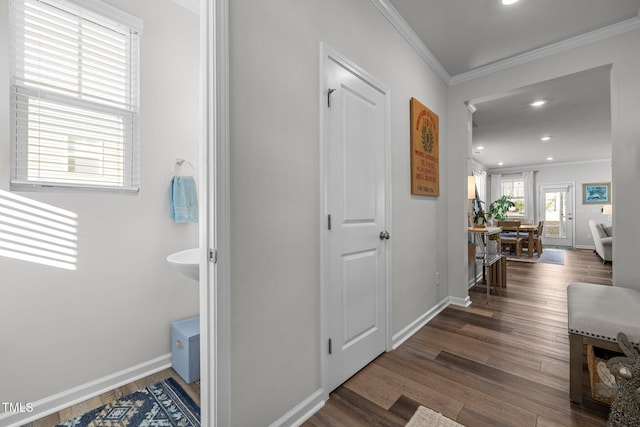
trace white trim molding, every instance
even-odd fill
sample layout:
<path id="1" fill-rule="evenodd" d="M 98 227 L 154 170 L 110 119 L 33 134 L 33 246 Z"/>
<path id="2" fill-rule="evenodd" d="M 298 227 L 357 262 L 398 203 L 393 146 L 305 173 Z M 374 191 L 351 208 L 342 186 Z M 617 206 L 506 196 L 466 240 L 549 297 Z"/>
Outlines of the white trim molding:
<path id="1" fill-rule="evenodd" d="M 127 25 L 136 32 L 141 35 L 143 31 L 143 20 L 118 8 L 111 5 L 100 0 L 81 0 L 83 1 L 74 0 L 74 3 L 97 14 Z"/>
<path id="2" fill-rule="evenodd" d="M 449 296 L 449 301 L 451 305 L 454 305 L 464 307 L 469 307 L 472 303 L 470 297 L 468 296 L 464 298 Z"/>
<path id="3" fill-rule="evenodd" d="M 393 343 L 392 347 L 394 351 L 396 349 L 402 344 L 435 317 L 450 305 L 450 297 L 444 299 L 435 306 L 393 336 Z"/>
<path id="4" fill-rule="evenodd" d="M 555 43 L 498 61 L 457 75 L 451 76 L 407 22 L 388 0 L 370 0 L 396 30 L 397 30 L 443 81 L 450 86 L 462 83 L 513 67 L 533 61 L 538 59 L 622 34 L 629 31 L 640 29 L 640 11 L 637 18 L 633 18 L 598 29 Z"/>
<path id="5" fill-rule="evenodd" d="M 388 0 L 371 0 L 374 5 L 378 8 L 383 15 L 425 61 L 441 79 L 445 84 L 449 84 L 450 78 L 449 74 L 425 44 L 400 14 L 392 5 Z"/>
<path id="6" fill-rule="evenodd" d="M 201 421 L 203 426 L 232 426 L 231 413 L 230 290 L 230 246 L 229 107 L 229 31 L 228 0 L 203 0 L 200 5 L 201 39 L 201 109 L 202 131 L 200 142 L 200 164 L 205 165 L 200 181 L 200 186 L 204 201 L 200 204 L 201 216 L 199 239 L 202 253 L 200 266 L 201 370 Z M 211 263 L 207 253 L 212 250 L 216 255 L 216 261 Z"/>
<path id="7" fill-rule="evenodd" d="M 300 426 L 317 412 L 325 405 L 324 390 L 322 389 L 318 389 L 313 393 L 273 423 L 268 427 L 295 426 Z"/>
<path id="8" fill-rule="evenodd" d="M 555 54 L 559 53 L 622 34 L 629 31 L 640 29 L 640 18 L 633 18 L 573 37 L 536 49 L 490 64 L 469 71 L 452 77 L 448 82 L 451 86 L 469 81 L 501 71 Z"/>
<path id="9" fill-rule="evenodd" d="M 56 412 L 99 395 L 171 367 L 171 353 L 162 356 L 135 366 L 72 388 L 31 403 L 34 411 L 19 413 L 10 413 L 6 412 L 0 415 L 0 425 L 8 427 L 17 427 L 42 418 Z"/>
<path id="10" fill-rule="evenodd" d="M 200 14 L 201 1 L 199 0 L 173 0 L 175 3 L 179 5 L 196 14 Z"/>
<path id="11" fill-rule="evenodd" d="M 612 164 L 612 158 L 605 158 L 601 159 L 583 160 L 578 161 L 537 164 L 522 166 L 517 166 L 501 168 L 486 169 L 488 174 L 493 174 L 497 173 L 504 174 L 514 174 L 532 170 L 538 173 L 538 169 L 553 168 L 568 166 L 591 164 L 606 163 Z"/>

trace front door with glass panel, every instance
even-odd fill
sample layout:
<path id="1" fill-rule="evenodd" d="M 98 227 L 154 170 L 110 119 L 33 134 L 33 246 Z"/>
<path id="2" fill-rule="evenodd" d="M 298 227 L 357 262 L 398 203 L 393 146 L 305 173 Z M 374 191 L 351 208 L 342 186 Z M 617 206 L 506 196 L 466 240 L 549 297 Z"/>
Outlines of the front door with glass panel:
<path id="1" fill-rule="evenodd" d="M 566 247 L 574 247 L 574 229 L 573 216 L 574 194 L 574 187 L 573 183 L 558 183 L 554 184 L 545 184 L 540 186 L 540 194 L 539 205 L 540 209 L 539 218 L 545 221 L 543 232 L 543 245 L 559 246 Z"/>

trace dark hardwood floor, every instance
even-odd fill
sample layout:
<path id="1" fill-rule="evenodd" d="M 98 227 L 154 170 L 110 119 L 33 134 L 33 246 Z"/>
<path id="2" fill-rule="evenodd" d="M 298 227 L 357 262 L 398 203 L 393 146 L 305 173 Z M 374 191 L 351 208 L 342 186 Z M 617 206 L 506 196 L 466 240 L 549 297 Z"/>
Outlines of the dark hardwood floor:
<path id="1" fill-rule="evenodd" d="M 603 265 L 599 257 L 590 250 L 565 251 L 565 265 L 509 261 L 507 269 L 507 288 L 498 292 L 493 290 L 487 305 L 486 288 L 473 287 L 470 293 L 473 304 L 468 308 L 449 306 L 396 350 L 382 355 L 333 392 L 324 407 L 302 426 L 308 427 L 341 426 L 404 426 L 419 405 L 428 407 L 468 427 L 483 426 L 605 426 L 609 407 L 591 400 L 585 361 L 584 407 L 569 403 L 569 350 L 567 326 L 566 286 L 572 282 L 579 281 L 611 285 L 611 264 Z"/>
<path id="2" fill-rule="evenodd" d="M 324 407 L 302 426 L 307 427 L 404 426 L 420 404 L 428 407 L 468 427 L 483 426 L 605 426 L 609 407 L 591 400 L 585 363 L 584 408 L 569 403 L 569 353 L 567 327 L 566 287 L 570 282 L 579 281 L 611 285 L 611 264 L 603 265 L 598 256 L 589 250 L 565 251 L 565 265 L 559 265 L 509 261 L 507 269 L 507 288 L 498 292 L 493 290 L 487 305 L 486 289 L 480 285 L 471 289 L 470 294 L 473 304 L 468 308 L 449 306 L 396 350 L 382 355 L 333 392 Z M 30 427 L 50 427 L 169 376 L 176 378 L 187 392 L 199 403 L 199 382 L 187 385 L 171 368 L 26 425 Z"/>

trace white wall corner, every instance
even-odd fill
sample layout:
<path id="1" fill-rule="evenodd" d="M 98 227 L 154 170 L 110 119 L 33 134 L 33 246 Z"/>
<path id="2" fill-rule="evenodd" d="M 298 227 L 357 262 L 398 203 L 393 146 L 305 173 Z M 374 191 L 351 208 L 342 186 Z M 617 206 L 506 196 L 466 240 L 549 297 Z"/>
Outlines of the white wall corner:
<path id="1" fill-rule="evenodd" d="M 420 317 L 393 336 L 392 341 L 392 347 L 394 351 L 397 348 L 442 311 L 450 304 L 450 297 L 444 299 L 435 306 L 421 316 Z"/>
<path id="2" fill-rule="evenodd" d="M 320 388 L 313 393 L 285 414 L 280 418 L 270 425 L 270 427 L 293 426 L 300 426 L 322 408 L 325 404 L 324 389 Z"/>
<path id="3" fill-rule="evenodd" d="M 21 413 L 4 413 L 0 415 L 0 425 L 8 427 L 17 427 L 31 422 L 99 395 L 171 367 L 171 353 L 162 356 L 135 366 L 53 395 L 33 402 L 33 411 Z"/>

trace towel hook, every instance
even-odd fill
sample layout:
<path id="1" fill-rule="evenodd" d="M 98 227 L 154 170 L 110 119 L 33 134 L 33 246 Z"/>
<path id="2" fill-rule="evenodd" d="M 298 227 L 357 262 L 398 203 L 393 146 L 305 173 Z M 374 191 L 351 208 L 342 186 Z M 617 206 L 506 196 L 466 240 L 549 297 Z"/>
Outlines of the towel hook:
<path id="1" fill-rule="evenodd" d="M 195 169 L 192 163 L 189 161 L 183 158 L 177 158 L 175 164 L 179 166 L 181 166 L 185 163 L 186 163 L 191 167 L 193 175 L 194 173 L 195 175 Z M 175 165 L 174 167 L 174 173 L 175 171 Z"/>

